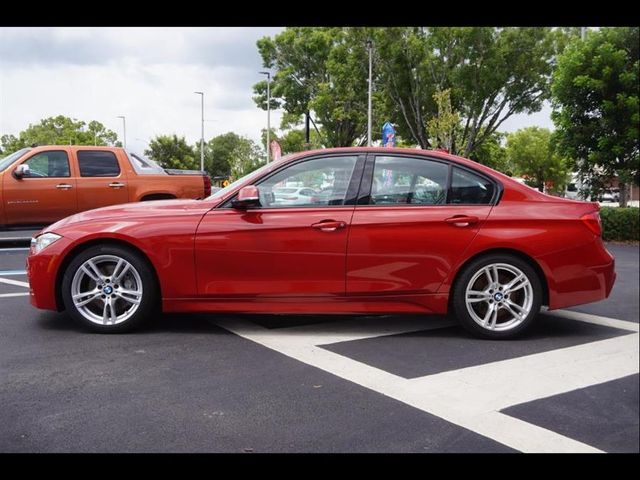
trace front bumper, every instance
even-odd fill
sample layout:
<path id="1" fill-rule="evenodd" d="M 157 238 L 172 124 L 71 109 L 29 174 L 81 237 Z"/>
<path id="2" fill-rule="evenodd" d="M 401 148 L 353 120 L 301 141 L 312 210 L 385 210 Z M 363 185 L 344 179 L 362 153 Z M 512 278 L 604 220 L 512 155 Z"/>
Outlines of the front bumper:
<path id="1" fill-rule="evenodd" d="M 57 282 L 61 280 L 58 276 L 59 269 L 66 254 L 72 247 L 73 240 L 63 237 L 57 241 L 36 254 L 30 252 L 27 258 L 26 269 L 30 287 L 30 303 L 37 308 L 49 310 L 58 310 L 62 307 L 58 303 L 56 297 L 56 288 Z"/>

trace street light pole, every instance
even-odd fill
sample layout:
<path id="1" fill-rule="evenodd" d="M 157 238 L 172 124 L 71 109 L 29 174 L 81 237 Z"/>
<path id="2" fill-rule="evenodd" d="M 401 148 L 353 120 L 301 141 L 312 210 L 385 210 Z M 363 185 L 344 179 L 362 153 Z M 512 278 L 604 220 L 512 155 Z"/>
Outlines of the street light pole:
<path id="1" fill-rule="evenodd" d="M 201 95 L 201 134 L 200 151 L 201 149 L 200 155 L 201 159 L 200 166 L 202 171 L 204 171 L 204 146 L 203 148 L 204 142 L 204 93 L 196 91 L 195 93 Z"/>
<path id="2" fill-rule="evenodd" d="M 123 147 L 126 148 L 126 123 L 125 116 L 124 116 L 121 115 L 116 118 L 121 118 L 123 122 Z"/>
<path id="3" fill-rule="evenodd" d="M 267 76 L 267 124 L 266 147 L 266 159 L 268 164 L 270 160 L 270 153 L 269 149 L 270 145 L 270 82 L 271 76 L 270 72 L 264 71 L 258 72 Z"/>
<path id="4" fill-rule="evenodd" d="M 368 147 L 372 145 L 372 41 L 369 39 L 367 43 L 369 58 L 369 67 L 368 90 L 368 124 L 367 143 Z"/>

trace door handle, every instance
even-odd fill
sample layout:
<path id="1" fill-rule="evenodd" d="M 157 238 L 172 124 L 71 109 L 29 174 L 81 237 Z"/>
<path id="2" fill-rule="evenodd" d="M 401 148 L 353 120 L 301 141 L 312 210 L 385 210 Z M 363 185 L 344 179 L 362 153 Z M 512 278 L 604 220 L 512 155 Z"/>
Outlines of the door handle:
<path id="1" fill-rule="evenodd" d="M 480 220 L 475 216 L 459 215 L 455 215 L 457 216 L 450 217 L 444 220 L 445 222 L 453 225 L 457 227 L 465 227 L 476 223 Z"/>
<path id="2" fill-rule="evenodd" d="M 345 227 L 346 223 L 342 221 L 325 220 L 317 223 L 312 224 L 311 227 L 327 232 L 331 232 Z"/>
<path id="3" fill-rule="evenodd" d="M 73 186 L 69 184 L 62 183 L 62 184 L 55 185 L 57 189 L 62 189 L 67 190 L 73 188 Z"/>
<path id="4" fill-rule="evenodd" d="M 112 188 L 121 188 L 125 186 L 125 184 L 123 183 L 118 182 L 114 182 L 107 185 Z"/>

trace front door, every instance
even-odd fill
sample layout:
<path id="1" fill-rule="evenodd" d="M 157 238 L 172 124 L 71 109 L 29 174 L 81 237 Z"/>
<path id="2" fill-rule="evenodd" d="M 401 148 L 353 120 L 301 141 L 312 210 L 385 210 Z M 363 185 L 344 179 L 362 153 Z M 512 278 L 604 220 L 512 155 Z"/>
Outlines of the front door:
<path id="1" fill-rule="evenodd" d="M 197 229 L 195 257 L 199 295 L 210 297 L 267 296 L 304 296 L 345 295 L 345 255 L 350 222 L 354 207 L 353 203 L 345 200 L 359 181 L 357 164 L 361 166 L 365 159 L 354 156 L 327 156 L 305 160 L 286 166 L 256 183 L 260 190 L 260 207 L 239 210 L 231 207 L 230 202 L 207 213 Z M 301 188 L 308 189 L 305 195 L 298 194 Z"/>
<path id="2" fill-rule="evenodd" d="M 427 294 L 436 292 L 452 268 L 476 235 L 480 227 L 490 212 L 495 189 L 495 185 L 484 177 L 442 161 L 414 157 L 377 155 L 369 158 L 363 181 L 364 194 L 359 200 L 352 219 L 347 259 L 347 295 L 398 294 Z"/>
<path id="3" fill-rule="evenodd" d="M 3 176 L 4 206 L 8 225 L 39 225 L 50 224 L 77 212 L 77 196 L 76 179 L 72 174 L 68 155 L 65 150 L 52 150 L 37 153 L 23 161 L 16 163 L 11 170 L 20 165 L 24 164 L 29 166 L 29 174 L 19 179 L 7 171 Z"/>

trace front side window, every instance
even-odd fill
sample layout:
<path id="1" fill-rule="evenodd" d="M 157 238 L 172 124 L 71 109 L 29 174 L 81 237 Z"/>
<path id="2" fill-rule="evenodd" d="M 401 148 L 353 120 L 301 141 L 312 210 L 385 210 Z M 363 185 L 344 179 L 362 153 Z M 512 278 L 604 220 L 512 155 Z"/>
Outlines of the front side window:
<path id="1" fill-rule="evenodd" d="M 258 184 L 260 191 L 260 202 L 263 207 L 280 207 L 336 205 L 343 205 L 352 174 L 357 160 L 357 156 L 344 156 L 340 157 L 330 157 L 304 161 L 287 167 Z"/>
<path id="2" fill-rule="evenodd" d="M 116 157 L 114 153 L 109 151 L 99 151 L 79 150 L 77 154 L 80 173 L 82 177 L 117 177 L 120 173 L 120 168 Z"/>
<path id="3" fill-rule="evenodd" d="M 375 162 L 369 205 L 437 205 L 445 203 L 446 199 L 448 167 L 446 164 L 429 160 L 401 157 L 377 156 Z"/>
<path id="4" fill-rule="evenodd" d="M 36 154 L 23 163 L 24 164 L 29 166 L 29 173 L 28 178 L 70 177 L 70 168 L 67 153 L 63 151 L 49 151 Z"/>
<path id="5" fill-rule="evenodd" d="M 490 204 L 494 194 L 494 185 L 487 179 L 481 176 L 460 168 L 454 167 L 452 176 L 450 197 L 449 198 L 449 203 L 454 204 Z"/>

